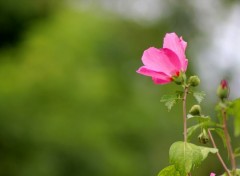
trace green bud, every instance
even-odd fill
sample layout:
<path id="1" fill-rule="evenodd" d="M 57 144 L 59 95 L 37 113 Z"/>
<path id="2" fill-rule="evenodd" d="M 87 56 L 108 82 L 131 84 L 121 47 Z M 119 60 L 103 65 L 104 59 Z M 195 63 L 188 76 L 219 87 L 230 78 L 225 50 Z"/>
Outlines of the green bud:
<path id="1" fill-rule="evenodd" d="M 190 110 L 189 113 L 194 116 L 201 116 L 201 109 L 200 105 L 193 105 Z"/>
<path id="2" fill-rule="evenodd" d="M 183 85 L 185 83 L 186 77 L 185 73 L 181 72 L 177 72 L 175 76 L 172 77 L 172 80 L 178 85 Z"/>
<path id="3" fill-rule="evenodd" d="M 223 100 L 227 98 L 228 98 L 229 94 L 229 89 L 228 84 L 226 80 L 222 80 L 217 90 L 217 94 L 220 99 Z"/>
<path id="4" fill-rule="evenodd" d="M 176 77 L 173 77 L 173 81 L 178 85 L 182 85 L 184 81 L 182 77 L 180 76 Z"/>
<path id="5" fill-rule="evenodd" d="M 207 144 L 209 140 L 209 137 L 206 131 L 206 129 L 203 129 L 203 130 L 198 137 L 200 143 L 205 144 Z"/>
<path id="6" fill-rule="evenodd" d="M 189 85 L 195 87 L 199 85 L 200 84 L 200 80 L 198 76 L 190 76 L 189 80 L 188 81 Z"/>

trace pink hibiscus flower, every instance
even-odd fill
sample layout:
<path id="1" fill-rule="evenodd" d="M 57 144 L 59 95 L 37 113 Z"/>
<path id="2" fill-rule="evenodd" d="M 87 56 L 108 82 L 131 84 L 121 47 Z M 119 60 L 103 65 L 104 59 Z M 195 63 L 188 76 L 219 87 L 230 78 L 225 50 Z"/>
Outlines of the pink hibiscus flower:
<path id="1" fill-rule="evenodd" d="M 188 61 L 185 55 L 185 50 L 187 46 L 187 44 L 182 38 L 181 36 L 180 38 L 174 33 L 167 33 L 164 38 L 163 48 L 158 49 L 153 47 L 148 48 L 150 49 L 145 50 L 142 57 L 142 61 L 144 65 L 137 70 L 137 73 L 147 76 L 151 76 L 155 84 L 165 84 L 170 82 L 173 81 L 173 77 L 178 76 L 179 76 L 180 72 L 185 72 L 187 68 L 188 62 Z"/>
<path id="2" fill-rule="evenodd" d="M 216 174 L 215 173 L 211 173 L 210 176 L 215 176 Z"/>

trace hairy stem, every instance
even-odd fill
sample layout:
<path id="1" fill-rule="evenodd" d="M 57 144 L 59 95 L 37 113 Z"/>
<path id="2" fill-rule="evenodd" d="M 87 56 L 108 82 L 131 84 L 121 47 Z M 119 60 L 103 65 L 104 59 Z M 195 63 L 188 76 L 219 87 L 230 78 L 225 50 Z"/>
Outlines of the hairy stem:
<path id="1" fill-rule="evenodd" d="M 226 172 L 227 176 L 231 176 L 231 174 L 229 170 L 223 160 L 219 152 L 219 151 L 216 153 L 219 160 L 223 167 Z M 214 148 L 217 148 L 216 144 L 213 138 L 210 130 L 208 128 L 208 134 L 212 143 L 212 144 Z"/>
<path id="2" fill-rule="evenodd" d="M 230 136 L 228 132 L 227 121 L 227 117 L 226 110 L 224 109 L 222 109 L 223 125 L 224 134 L 226 139 L 226 142 L 228 153 L 230 157 L 231 164 L 233 172 L 235 172 L 236 168 L 236 164 L 235 157 L 233 152 L 231 143 Z"/>
<path id="3" fill-rule="evenodd" d="M 184 133 L 184 142 L 187 142 L 187 121 L 186 106 L 186 100 L 188 92 L 188 87 L 187 85 L 184 89 L 183 102 L 183 119 Z"/>

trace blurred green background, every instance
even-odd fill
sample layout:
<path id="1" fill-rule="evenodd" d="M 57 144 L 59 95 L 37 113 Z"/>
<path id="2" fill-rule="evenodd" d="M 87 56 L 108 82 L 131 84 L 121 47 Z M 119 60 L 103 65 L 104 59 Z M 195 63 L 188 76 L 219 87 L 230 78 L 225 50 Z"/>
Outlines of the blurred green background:
<path id="1" fill-rule="evenodd" d="M 204 44 L 193 41 L 205 41 L 208 37 L 201 29 L 196 18 L 197 14 L 195 4 L 188 1 L 173 1 L 165 2 L 166 14 L 156 14 L 152 20 L 143 13 L 141 18 L 131 13 L 131 2 L 116 0 L 89 1 L 39 0 L 10 0 L 6 1 L 0 0 L 0 175 L 5 176 L 149 176 L 156 176 L 159 170 L 168 165 L 168 149 L 172 143 L 182 139 L 182 124 L 181 107 L 179 103 L 170 113 L 159 100 L 162 94 L 170 94 L 177 88 L 173 84 L 161 86 L 153 84 L 150 78 L 139 75 L 135 72 L 142 64 L 140 59 L 144 50 L 151 46 L 161 47 L 164 35 L 168 32 L 175 32 L 183 37 L 188 42 L 187 55 L 189 59 L 189 67 L 188 74 L 198 74 L 197 70 L 198 66 L 194 59 Z M 215 155 L 211 155 L 200 168 L 195 171 L 194 175 L 208 175 L 212 171 L 219 174 L 223 171 Z M 237 5 L 239 1 L 220 1 L 225 10 Z M 215 105 L 209 104 L 205 101 L 205 113 Z M 149 4 L 141 0 L 134 3 L 142 3 L 143 8 Z M 153 1 L 157 5 L 161 6 L 161 1 Z M 190 97 L 188 104 L 194 103 Z M 117 10 L 125 7 L 125 11 Z"/>

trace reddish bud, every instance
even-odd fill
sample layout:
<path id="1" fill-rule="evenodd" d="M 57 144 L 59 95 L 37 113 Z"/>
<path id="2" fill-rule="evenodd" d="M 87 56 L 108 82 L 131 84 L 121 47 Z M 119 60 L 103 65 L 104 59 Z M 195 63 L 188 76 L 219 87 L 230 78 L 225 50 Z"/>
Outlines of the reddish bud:
<path id="1" fill-rule="evenodd" d="M 222 90 L 223 89 L 228 88 L 228 82 L 226 80 L 222 80 L 221 83 Z"/>
<path id="2" fill-rule="evenodd" d="M 222 80 L 217 90 L 217 94 L 220 99 L 223 100 L 227 98 L 228 98 L 230 90 L 229 92 L 229 88 L 228 83 L 226 80 Z"/>

